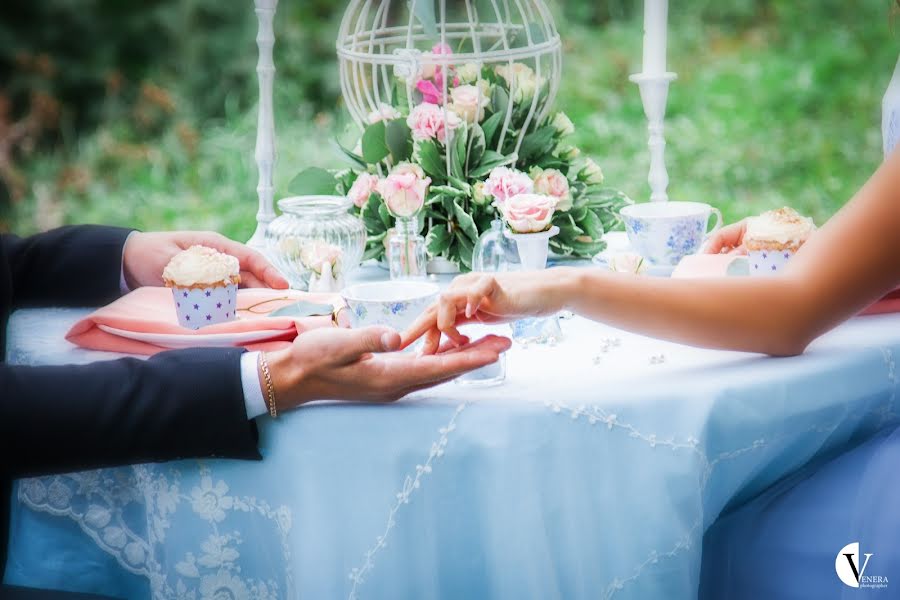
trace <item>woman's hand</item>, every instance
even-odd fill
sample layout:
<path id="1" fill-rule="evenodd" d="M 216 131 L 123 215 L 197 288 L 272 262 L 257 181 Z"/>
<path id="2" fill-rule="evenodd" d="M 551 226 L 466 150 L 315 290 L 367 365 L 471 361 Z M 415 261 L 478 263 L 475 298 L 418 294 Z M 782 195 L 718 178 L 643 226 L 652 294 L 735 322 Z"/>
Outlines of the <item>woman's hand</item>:
<path id="1" fill-rule="evenodd" d="M 280 410 L 289 410 L 315 400 L 338 400 L 381 403 L 395 401 L 412 392 L 445 383 L 465 373 L 497 362 L 501 354 L 510 348 L 511 340 L 491 335 L 460 348 L 445 348 L 433 356 L 418 356 L 412 353 L 397 353 L 402 340 L 397 332 L 381 326 L 357 330 L 326 328 L 312 330 L 299 336 L 290 349 L 268 354 L 268 360 L 276 393 L 276 401 Z"/>
<path id="2" fill-rule="evenodd" d="M 746 230 L 746 220 L 741 221 L 725 227 L 712 235 L 704 250 L 705 254 L 747 254 L 743 246 L 743 240 Z"/>
<path id="3" fill-rule="evenodd" d="M 564 301 L 559 280 L 567 277 L 567 269 L 553 269 L 539 272 L 505 273 L 492 274 L 474 273 L 458 277 L 433 305 L 427 309 L 403 335 L 403 347 L 408 346 L 425 335 L 423 354 L 432 354 L 438 351 L 442 333 L 447 335 L 454 344 L 462 346 L 468 343 L 468 338 L 459 332 L 458 327 L 468 323 L 494 324 L 507 322 L 526 317 L 531 317 L 554 313 L 562 308 Z"/>
<path id="4" fill-rule="evenodd" d="M 130 289 L 146 286 L 159 286 L 163 284 L 162 273 L 169 261 L 178 253 L 195 245 L 203 245 L 233 256 L 240 261 L 242 287 L 268 287 L 278 289 L 288 289 L 288 283 L 280 273 L 259 253 L 244 245 L 212 232 L 190 232 L 152 233 L 134 232 L 129 236 L 124 248 L 123 265 L 126 283 Z"/>

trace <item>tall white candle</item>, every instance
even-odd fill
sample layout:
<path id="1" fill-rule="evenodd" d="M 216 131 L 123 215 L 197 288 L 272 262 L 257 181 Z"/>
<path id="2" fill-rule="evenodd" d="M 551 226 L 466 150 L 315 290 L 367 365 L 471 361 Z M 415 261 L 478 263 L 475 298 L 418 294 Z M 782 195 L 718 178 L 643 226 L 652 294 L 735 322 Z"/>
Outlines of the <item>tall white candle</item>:
<path id="1" fill-rule="evenodd" d="M 659 75 L 666 72 L 668 0 L 645 0 L 644 7 L 644 36 L 643 59 L 643 73 L 647 75 Z"/>

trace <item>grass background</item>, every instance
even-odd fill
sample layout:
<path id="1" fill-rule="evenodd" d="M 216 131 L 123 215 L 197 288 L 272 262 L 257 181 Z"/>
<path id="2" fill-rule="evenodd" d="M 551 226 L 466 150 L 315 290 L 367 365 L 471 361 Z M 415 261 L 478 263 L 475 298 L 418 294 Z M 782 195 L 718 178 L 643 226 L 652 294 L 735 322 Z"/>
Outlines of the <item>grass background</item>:
<path id="1" fill-rule="evenodd" d="M 212 1 L 151 2 L 123 39 L 149 47 L 137 68 L 122 64 L 131 55 L 119 46 L 101 56 L 91 70 L 73 74 L 57 41 L 73 35 L 69 27 L 92 27 L 75 19 L 78 2 L 47 1 L 66 8 L 59 14 L 27 15 L 30 30 L 16 31 L 15 19 L 4 19 L 0 32 L 0 127 L 0 168 L 0 229 L 27 233 L 68 223 L 94 222 L 135 226 L 144 229 L 209 228 L 243 240 L 253 232 L 256 206 L 255 133 L 255 18 L 249 2 L 220 7 Z M 670 90 L 667 130 L 671 198 L 713 203 L 731 220 L 788 204 L 822 222 L 852 196 L 881 161 L 880 103 L 898 57 L 897 34 L 890 0 L 792 2 L 785 0 L 681 0 L 671 3 L 670 67 L 680 75 Z M 642 40 L 641 8 L 637 2 L 569 0 L 554 5 L 566 48 L 560 108 L 568 112 L 578 129 L 577 143 L 603 166 L 609 184 L 639 201 L 648 199 L 646 125 L 636 86 L 627 77 L 639 69 Z M 333 45 L 342 3 L 311 0 L 281 5 L 277 21 L 276 117 L 278 134 L 277 190 L 283 196 L 290 178 L 307 166 L 344 166 L 329 141 L 349 126 L 339 103 Z M 24 142 L 10 142 L 9 128 L 35 110 L 35 89 L 43 90 L 56 104 L 56 118 Z M 76 84 L 93 78 L 99 83 L 91 89 L 68 92 L 59 81 L 67 74 Z M 160 19 L 160 31 L 144 31 L 149 19 Z M 55 68 L 41 70 L 38 58 L 46 56 Z M 109 31 L 123 30 L 122 20 L 112 19 Z M 95 0 L 98 12 L 111 4 Z M 48 32 L 54 16 L 56 38 Z"/>

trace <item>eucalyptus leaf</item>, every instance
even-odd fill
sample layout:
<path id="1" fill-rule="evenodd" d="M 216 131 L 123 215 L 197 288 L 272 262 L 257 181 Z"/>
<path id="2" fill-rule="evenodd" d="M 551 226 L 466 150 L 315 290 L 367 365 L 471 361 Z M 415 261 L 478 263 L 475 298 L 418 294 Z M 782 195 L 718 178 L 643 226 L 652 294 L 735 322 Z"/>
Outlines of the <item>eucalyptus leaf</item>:
<path id="1" fill-rule="evenodd" d="M 337 181 L 332 173 L 326 170 L 316 167 L 312 167 L 303 171 L 293 178 L 288 187 L 288 192 L 293 195 L 331 195 L 335 194 Z"/>
<path id="2" fill-rule="evenodd" d="M 413 147 L 411 131 L 405 121 L 401 119 L 397 119 L 391 121 L 386 124 L 385 138 L 386 144 L 393 159 L 394 164 L 406 161 L 412 156 Z"/>
<path id="3" fill-rule="evenodd" d="M 329 316 L 333 314 L 334 309 L 332 305 L 326 304 L 320 304 L 304 301 L 299 301 L 269 313 L 268 317 L 281 317 L 300 318 L 316 316 Z"/>
<path id="4" fill-rule="evenodd" d="M 370 164 L 376 164 L 387 158 L 391 153 L 386 141 L 386 127 L 385 122 L 381 121 L 366 128 L 362 138 L 363 159 Z"/>
<path id="5" fill-rule="evenodd" d="M 484 135 L 486 147 L 494 147 L 496 143 L 495 136 L 505 117 L 505 112 L 503 113 L 497 112 L 483 122 L 481 126 Z"/>
<path id="6" fill-rule="evenodd" d="M 505 166 L 515 163 L 517 159 L 515 155 L 504 155 L 494 151 L 486 151 L 481 164 L 477 169 L 470 171 L 469 176 L 470 179 L 482 179 L 488 176 L 492 170 L 498 167 Z"/>
<path id="7" fill-rule="evenodd" d="M 430 38 L 435 39 L 438 35 L 435 14 L 435 7 L 434 0 L 408 0 L 409 9 L 415 16 L 422 25 L 426 33 Z"/>
<path id="8" fill-rule="evenodd" d="M 548 125 L 526 135 L 520 148 L 519 155 L 519 162 L 525 164 L 531 163 L 546 154 L 551 154 L 556 145 L 555 140 L 556 131 L 555 127 Z"/>
<path id="9" fill-rule="evenodd" d="M 353 164 L 357 167 L 364 170 L 368 168 L 368 165 L 364 159 L 350 150 L 345 147 L 339 142 L 335 140 L 335 143 L 342 154 Z"/>
<path id="10" fill-rule="evenodd" d="M 510 101 L 508 91 L 501 85 L 495 85 L 492 93 L 491 102 L 491 107 L 492 111 L 495 115 L 501 115 L 501 119 L 505 120 Z"/>

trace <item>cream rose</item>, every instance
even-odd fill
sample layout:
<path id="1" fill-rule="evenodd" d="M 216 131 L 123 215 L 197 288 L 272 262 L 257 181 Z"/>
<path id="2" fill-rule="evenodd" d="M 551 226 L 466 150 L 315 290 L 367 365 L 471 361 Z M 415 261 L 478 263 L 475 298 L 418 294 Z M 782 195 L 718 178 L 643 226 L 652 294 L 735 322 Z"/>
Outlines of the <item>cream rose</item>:
<path id="1" fill-rule="evenodd" d="M 505 65 L 497 67 L 496 73 L 506 81 L 515 103 L 521 104 L 532 100 L 536 91 L 540 85 L 540 83 L 533 69 L 528 65 L 521 63 L 515 63 L 511 66 Z"/>
<path id="2" fill-rule="evenodd" d="M 522 234 L 539 233 L 547 230 L 551 227 L 554 214 L 558 202 L 555 198 L 540 194 L 521 194 L 508 199 L 501 207 L 504 218 L 513 232 Z"/>
<path id="3" fill-rule="evenodd" d="M 372 193 L 376 191 L 379 180 L 377 176 L 367 173 L 361 173 L 351 187 L 348 193 L 348 197 L 356 207 L 363 208 L 367 203 Z"/>
<path id="4" fill-rule="evenodd" d="M 552 123 L 559 135 L 564 137 L 572 135 L 575 133 L 575 129 L 574 125 L 568 116 L 563 112 L 558 112 L 554 117 Z"/>
<path id="5" fill-rule="evenodd" d="M 492 170 L 488 179 L 485 183 L 484 190 L 485 194 L 494 198 L 498 205 L 502 206 L 508 199 L 514 196 L 522 194 L 531 194 L 534 190 L 534 183 L 528 175 L 519 171 L 505 167 L 499 167 Z"/>
<path id="6" fill-rule="evenodd" d="M 300 252 L 300 261 L 306 268 L 318 274 L 322 273 L 326 264 L 330 266 L 332 275 L 336 277 L 340 275 L 343 254 L 342 250 L 337 246 L 321 241 L 315 241 L 307 243 L 303 246 Z"/>
<path id="7" fill-rule="evenodd" d="M 387 207 L 394 216 L 402 218 L 412 217 L 422 209 L 431 181 L 418 166 L 407 163 L 403 163 L 395 168 L 387 177 L 379 182 L 377 190 L 384 200 Z"/>
<path id="8" fill-rule="evenodd" d="M 392 121 L 401 118 L 401 114 L 395 107 L 382 103 L 381 103 L 376 111 L 370 112 L 367 118 L 369 124 L 372 125 L 384 121 Z"/>
<path id="9" fill-rule="evenodd" d="M 600 185 L 605 181 L 605 177 L 600 167 L 596 162 L 589 158 L 585 160 L 585 165 L 578 174 L 578 179 L 589 185 Z"/>
<path id="10" fill-rule="evenodd" d="M 490 101 L 489 97 L 485 95 L 483 88 L 473 85 L 464 85 L 452 89 L 450 93 L 451 97 L 451 102 L 449 108 L 465 121 L 470 124 L 482 121 L 484 117 L 485 109 L 488 105 Z"/>
<path id="11" fill-rule="evenodd" d="M 570 210 L 573 204 L 573 200 L 570 191 L 570 187 L 568 179 L 560 171 L 553 169 L 548 169 L 544 170 L 536 167 L 530 172 L 534 182 L 534 189 L 535 193 L 547 195 L 557 199 L 558 203 L 557 210 L 563 212 Z"/>
<path id="12" fill-rule="evenodd" d="M 481 68 L 475 63 L 467 63 L 459 67 L 457 74 L 462 84 L 473 84 L 478 81 L 481 75 Z"/>

